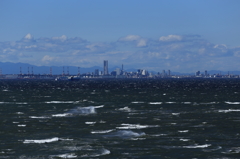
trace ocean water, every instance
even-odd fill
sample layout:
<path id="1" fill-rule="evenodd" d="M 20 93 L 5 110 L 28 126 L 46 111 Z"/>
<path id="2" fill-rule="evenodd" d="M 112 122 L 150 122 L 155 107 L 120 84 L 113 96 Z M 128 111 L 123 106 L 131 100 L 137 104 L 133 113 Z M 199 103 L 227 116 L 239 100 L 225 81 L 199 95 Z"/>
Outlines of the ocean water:
<path id="1" fill-rule="evenodd" d="M 126 80 L 92 80 L 70 81 L 30 80 L 0 80 L 0 158 L 38 159 L 59 158 L 185 158 L 225 158 L 229 159 L 240 158 L 240 79 L 162 79 L 158 80 L 150 79 L 130 79 Z"/>

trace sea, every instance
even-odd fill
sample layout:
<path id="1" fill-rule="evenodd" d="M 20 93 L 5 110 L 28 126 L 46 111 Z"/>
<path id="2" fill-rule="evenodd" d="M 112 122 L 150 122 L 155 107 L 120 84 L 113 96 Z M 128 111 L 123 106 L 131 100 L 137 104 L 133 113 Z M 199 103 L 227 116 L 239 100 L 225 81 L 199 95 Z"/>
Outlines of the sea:
<path id="1" fill-rule="evenodd" d="M 106 158 L 133 159 L 138 158 L 169 159 L 173 158 L 192 159 L 234 159 L 240 158 L 240 79 L 91 79 L 83 80 L 76 81 L 30 80 L 0 80 L 0 158 L 21 159 L 44 159 L 77 158 Z"/>

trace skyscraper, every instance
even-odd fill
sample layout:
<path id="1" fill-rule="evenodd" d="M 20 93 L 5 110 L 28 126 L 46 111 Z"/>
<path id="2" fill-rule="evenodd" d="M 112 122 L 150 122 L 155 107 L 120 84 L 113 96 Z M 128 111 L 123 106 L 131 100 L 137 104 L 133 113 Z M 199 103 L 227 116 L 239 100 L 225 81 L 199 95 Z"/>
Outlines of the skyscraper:
<path id="1" fill-rule="evenodd" d="M 104 60 L 104 75 L 108 75 L 108 61 L 106 60 Z"/>

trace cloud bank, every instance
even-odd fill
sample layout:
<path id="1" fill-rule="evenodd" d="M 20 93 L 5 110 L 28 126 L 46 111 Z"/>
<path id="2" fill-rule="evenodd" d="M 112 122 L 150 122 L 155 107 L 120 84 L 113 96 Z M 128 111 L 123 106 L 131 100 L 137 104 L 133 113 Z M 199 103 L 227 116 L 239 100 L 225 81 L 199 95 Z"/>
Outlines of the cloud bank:
<path id="1" fill-rule="evenodd" d="M 170 35 L 162 36 L 157 39 L 142 37 L 139 35 L 129 35 L 119 38 L 112 42 L 92 42 L 78 37 L 70 38 L 65 35 L 57 37 L 43 37 L 35 39 L 33 35 L 28 34 L 18 41 L 0 42 L 0 56 L 1 62 L 19 62 L 28 63 L 40 66 L 44 65 L 49 66 L 77 66 L 81 67 L 102 66 L 103 60 L 108 60 L 110 67 L 123 65 L 127 68 L 141 68 L 160 72 L 163 69 L 182 72 L 191 72 L 199 70 L 221 70 L 225 71 L 232 70 L 240 70 L 239 66 L 240 54 L 240 47 L 231 48 L 224 44 L 214 44 L 204 39 L 198 35 Z"/>

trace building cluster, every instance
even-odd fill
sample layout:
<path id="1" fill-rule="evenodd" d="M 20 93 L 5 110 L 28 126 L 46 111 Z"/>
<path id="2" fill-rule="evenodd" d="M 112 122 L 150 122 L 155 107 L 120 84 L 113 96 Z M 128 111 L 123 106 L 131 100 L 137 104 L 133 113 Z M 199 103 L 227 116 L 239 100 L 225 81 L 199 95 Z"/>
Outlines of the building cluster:
<path id="1" fill-rule="evenodd" d="M 118 78 L 156 78 L 154 79 L 163 78 L 240 78 L 240 76 L 238 75 L 232 75 L 228 73 L 227 75 L 215 74 L 211 75 L 205 70 L 202 74 L 200 71 L 196 71 L 194 75 L 172 75 L 170 70 L 164 71 L 166 70 L 162 70 L 162 72 L 154 73 L 146 71 L 148 70 L 143 69 L 139 69 L 134 72 L 128 72 L 124 70 L 123 66 L 123 64 L 121 68 L 117 68 L 113 71 L 109 72 L 108 65 L 108 61 L 104 59 L 103 64 L 103 70 L 95 69 L 94 72 L 88 73 L 84 73 L 80 74 L 80 67 L 78 67 L 78 74 L 75 75 L 69 74 L 69 69 L 67 66 L 67 70 L 65 74 L 64 66 L 62 74 L 58 75 L 54 75 L 52 74 L 52 70 L 50 67 L 50 74 L 34 74 L 33 71 L 33 67 L 31 72 L 28 67 L 28 74 L 22 74 L 22 70 L 20 66 L 20 74 L 10 74 L 4 75 L 2 74 L 2 70 L 0 68 L 0 79 L 45 79 L 66 80 L 72 80 L 87 79 L 91 78 L 92 79 L 97 79 Z"/>

